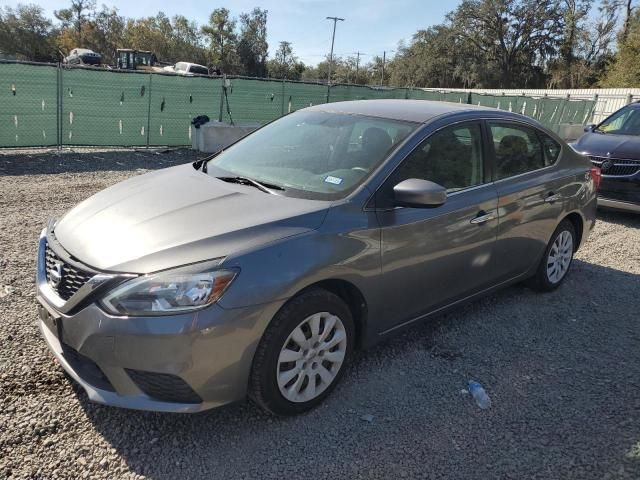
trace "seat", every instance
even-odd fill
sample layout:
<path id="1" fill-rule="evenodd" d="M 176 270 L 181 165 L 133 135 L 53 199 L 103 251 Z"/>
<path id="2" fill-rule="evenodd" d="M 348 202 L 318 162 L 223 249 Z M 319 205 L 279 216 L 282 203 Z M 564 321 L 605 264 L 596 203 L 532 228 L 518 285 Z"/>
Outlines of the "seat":
<path id="1" fill-rule="evenodd" d="M 496 152 L 498 163 L 497 167 L 498 171 L 498 177 L 503 178 L 530 171 L 528 149 L 527 141 L 522 137 L 514 135 L 507 135 L 502 138 Z"/>
<path id="2" fill-rule="evenodd" d="M 463 145 L 453 131 L 447 130 L 436 135 L 430 143 L 430 148 L 426 155 L 425 162 L 427 173 L 426 178 L 440 184 L 448 189 L 458 189 L 467 187 L 472 183 L 471 178 L 473 170 L 470 146 Z"/>
<path id="3" fill-rule="evenodd" d="M 377 127 L 369 127 L 362 133 L 361 150 L 355 154 L 352 158 L 351 164 L 348 168 L 359 168 L 368 171 L 377 164 L 393 145 L 392 139 L 386 131 Z"/>

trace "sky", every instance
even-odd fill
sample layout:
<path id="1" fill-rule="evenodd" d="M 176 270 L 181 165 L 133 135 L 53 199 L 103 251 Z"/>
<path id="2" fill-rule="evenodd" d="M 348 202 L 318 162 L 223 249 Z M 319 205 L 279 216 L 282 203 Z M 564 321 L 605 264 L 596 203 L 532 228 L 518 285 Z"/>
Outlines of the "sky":
<path id="1" fill-rule="evenodd" d="M 140 17 L 154 15 L 160 10 L 169 16 L 181 14 L 201 25 L 207 22 L 209 14 L 214 8 L 227 7 L 235 17 L 258 6 L 268 10 L 267 34 L 271 59 L 280 41 L 291 41 L 296 56 L 306 64 L 316 65 L 330 51 L 333 22 L 325 19 L 328 15 L 345 18 L 345 22 L 338 22 L 335 42 L 334 53 L 340 56 L 352 55 L 357 51 L 365 53 L 360 59 L 365 63 L 375 55 L 381 55 L 386 49 L 388 57 L 392 55 L 400 39 L 409 41 L 414 32 L 442 22 L 446 13 L 454 9 L 459 2 L 455 0 L 238 0 L 231 1 L 217 0 L 211 3 L 199 0 L 97 0 L 97 5 L 104 4 L 118 8 L 120 14 L 129 17 Z M 41 5 L 51 17 L 54 10 L 67 7 L 70 2 L 66 0 L 2 0 L 0 3 L 14 6 L 18 3 L 33 3 Z"/>

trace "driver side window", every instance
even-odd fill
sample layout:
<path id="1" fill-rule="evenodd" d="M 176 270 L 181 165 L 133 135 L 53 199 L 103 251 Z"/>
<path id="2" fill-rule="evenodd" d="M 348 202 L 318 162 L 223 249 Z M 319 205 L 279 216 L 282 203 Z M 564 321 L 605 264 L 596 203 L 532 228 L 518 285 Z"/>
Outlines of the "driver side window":
<path id="1" fill-rule="evenodd" d="M 433 134 L 412 152 L 408 156 L 393 174 L 393 184 L 412 178 L 428 180 L 444 186 L 449 193 L 478 185 L 483 184 L 483 171 L 482 138 L 480 125 L 476 123 L 468 123 L 445 128 Z"/>

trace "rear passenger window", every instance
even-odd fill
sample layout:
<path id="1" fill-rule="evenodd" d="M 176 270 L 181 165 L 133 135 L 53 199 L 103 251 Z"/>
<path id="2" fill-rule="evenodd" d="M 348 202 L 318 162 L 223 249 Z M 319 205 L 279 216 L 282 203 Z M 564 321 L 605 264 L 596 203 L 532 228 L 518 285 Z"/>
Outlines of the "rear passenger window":
<path id="1" fill-rule="evenodd" d="M 189 72 L 200 75 L 208 75 L 208 69 L 204 67 L 192 65 Z"/>
<path id="2" fill-rule="evenodd" d="M 442 185 L 450 192 L 463 189 L 483 183 L 483 166 L 481 132 L 479 124 L 463 124 L 438 131 L 427 139 L 411 153 L 394 173 L 393 184 L 412 178 L 428 180 Z"/>
<path id="3" fill-rule="evenodd" d="M 561 145 L 549 136 L 543 133 L 539 132 L 539 135 L 542 141 L 543 146 L 545 155 L 545 165 L 548 166 L 554 164 L 557 160 L 561 150 Z"/>
<path id="4" fill-rule="evenodd" d="M 545 167 L 545 160 L 542 146 L 534 129 L 524 126 L 508 124 L 489 123 L 496 156 L 496 178 L 499 180 L 539 169 Z"/>

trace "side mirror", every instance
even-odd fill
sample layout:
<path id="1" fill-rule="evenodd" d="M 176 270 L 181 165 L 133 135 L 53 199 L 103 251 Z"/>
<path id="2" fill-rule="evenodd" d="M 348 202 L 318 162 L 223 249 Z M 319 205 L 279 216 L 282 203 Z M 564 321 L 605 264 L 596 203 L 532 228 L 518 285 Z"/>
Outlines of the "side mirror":
<path id="1" fill-rule="evenodd" d="M 445 187 L 430 181 L 415 178 L 405 180 L 395 185 L 393 189 L 395 201 L 397 205 L 410 207 L 425 208 L 440 206 L 446 202 L 447 196 Z"/>
<path id="2" fill-rule="evenodd" d="M 584 132 L 591 132 L 595 129 L 596 125 L 594 124 L 590 124 L 584 127 Z"/>

